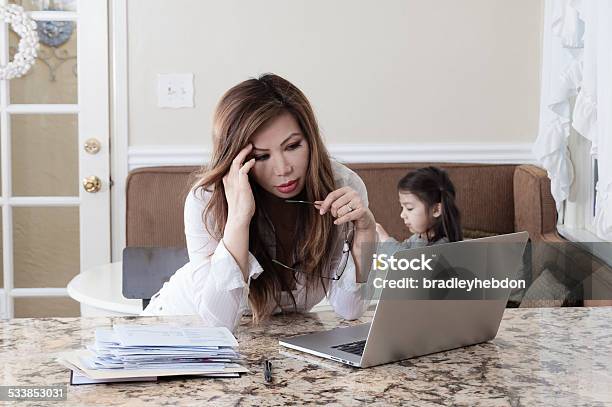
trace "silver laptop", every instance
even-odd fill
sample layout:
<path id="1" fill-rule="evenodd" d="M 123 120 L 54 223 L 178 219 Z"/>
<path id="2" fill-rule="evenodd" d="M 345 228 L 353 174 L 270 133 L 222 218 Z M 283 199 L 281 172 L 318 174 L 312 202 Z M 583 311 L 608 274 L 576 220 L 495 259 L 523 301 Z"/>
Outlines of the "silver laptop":
<path id="1" fill-rule="evenodd" d="M 383 286 L 372 321 L 368 323 L 282 339 L 278 342 L 282 346 L 358 367 L 368 367 L 489 341 L 496 336 L 512 287 L 492 289 L 455 290 L 455 296 L 444 296 L 445 290 L 407 290 Z M 423 256 L 436 258 L 431 276 L 443 275 L 452 280 L 452 275 L 477 275 L 479 279 L 495 278 L 499 281 L 506 278 L 516 279 L 528 238 L 527 231 L 401 251 L 394 254 L 395 259 L 414 259 Z M 399 280 L 407 276 L 406 271 L 386 271 L 385 281 Z M 458 298 L 456 293 L 463 293 L 468 297 Z"/>

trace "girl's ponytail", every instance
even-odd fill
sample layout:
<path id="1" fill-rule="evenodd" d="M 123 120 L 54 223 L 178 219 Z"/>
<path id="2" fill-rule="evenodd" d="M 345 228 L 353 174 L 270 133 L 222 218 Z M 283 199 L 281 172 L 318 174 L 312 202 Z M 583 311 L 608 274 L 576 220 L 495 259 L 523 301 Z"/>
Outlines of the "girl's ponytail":
<path id="1" fill-rule="evenodd" d="M 460 241 L 463 240 L 463 234 L 460 219 L 460 213 L 455 203 L 455 198 L 454 187 L 452 193 L 446 189 L 442 189 L 440 193 L 441 197 L 441 223 L 444 234 L 450 242 Z"/>

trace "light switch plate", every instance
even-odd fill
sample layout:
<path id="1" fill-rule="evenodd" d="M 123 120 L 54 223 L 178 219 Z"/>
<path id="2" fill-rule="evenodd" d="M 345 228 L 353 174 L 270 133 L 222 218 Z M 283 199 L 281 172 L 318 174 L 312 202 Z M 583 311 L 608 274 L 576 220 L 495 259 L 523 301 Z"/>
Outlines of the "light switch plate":
<path id="1" fill-rule="evenodd" d="M 188 73 L 186 74 L 158 74 L 158 107 L 177 108 L 189 107 L 194 108 L 194 77 L 193 73 Z"/>

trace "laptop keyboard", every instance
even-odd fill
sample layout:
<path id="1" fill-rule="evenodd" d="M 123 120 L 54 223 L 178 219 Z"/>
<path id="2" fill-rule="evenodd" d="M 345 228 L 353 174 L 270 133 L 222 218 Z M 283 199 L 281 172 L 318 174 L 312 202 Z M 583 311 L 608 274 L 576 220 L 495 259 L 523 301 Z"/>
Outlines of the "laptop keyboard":
<path id="1" fill-rule="evenodd" d="M 358 341 L 339 345 L 332 346 L 332 348 L 360 356 L 363 354 L 364 349 L 366 341 L 367 340 L 360 340 L 362 341 Z"/>

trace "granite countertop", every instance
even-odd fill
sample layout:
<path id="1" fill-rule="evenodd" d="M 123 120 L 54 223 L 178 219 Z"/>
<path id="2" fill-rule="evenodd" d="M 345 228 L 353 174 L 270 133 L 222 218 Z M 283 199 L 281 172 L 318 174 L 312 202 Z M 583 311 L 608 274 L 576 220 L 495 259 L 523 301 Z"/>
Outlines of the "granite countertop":
<path id="1" fill-rule="evenodd" d="M 367 369 L 354 368 L 279 347 L 279 337 L 369 321 L 371 312 L 359 321 L 340 321 L 332 312 L 274 317 L 264 325 L 253 328 L 245 317 L 236 334 L 251 372 L 239 378 L 221 379 L 187 378 L 145 383 L 68 386 L 68 402 L 46 402 L 45 405 L 205 405 L 276 405 L 281 404 L 376 405 L 401 404 L 410 405 L 611 405 L 612 398 L 612 307 L 596 308 L 507 309 L 497 337 L 491 342 Z M 156 323 L 162 321 L 198 323 L 197 317 L 97 317 L 93 318 L 62 318 L 18 319 L 0 322 L 0 385 L 55 385 L 68 383 L 69 371 L 54 360 L 57 354 L 68 349 L 82 348 L 93 341 L 95 328 L 116 323 Z M 272 359 L 274 382 L 267 385 L 263 379 L 260 362 L 265 358 Z M 14 405 L 25 406 L 29 402 L 19 402 Z"/>

